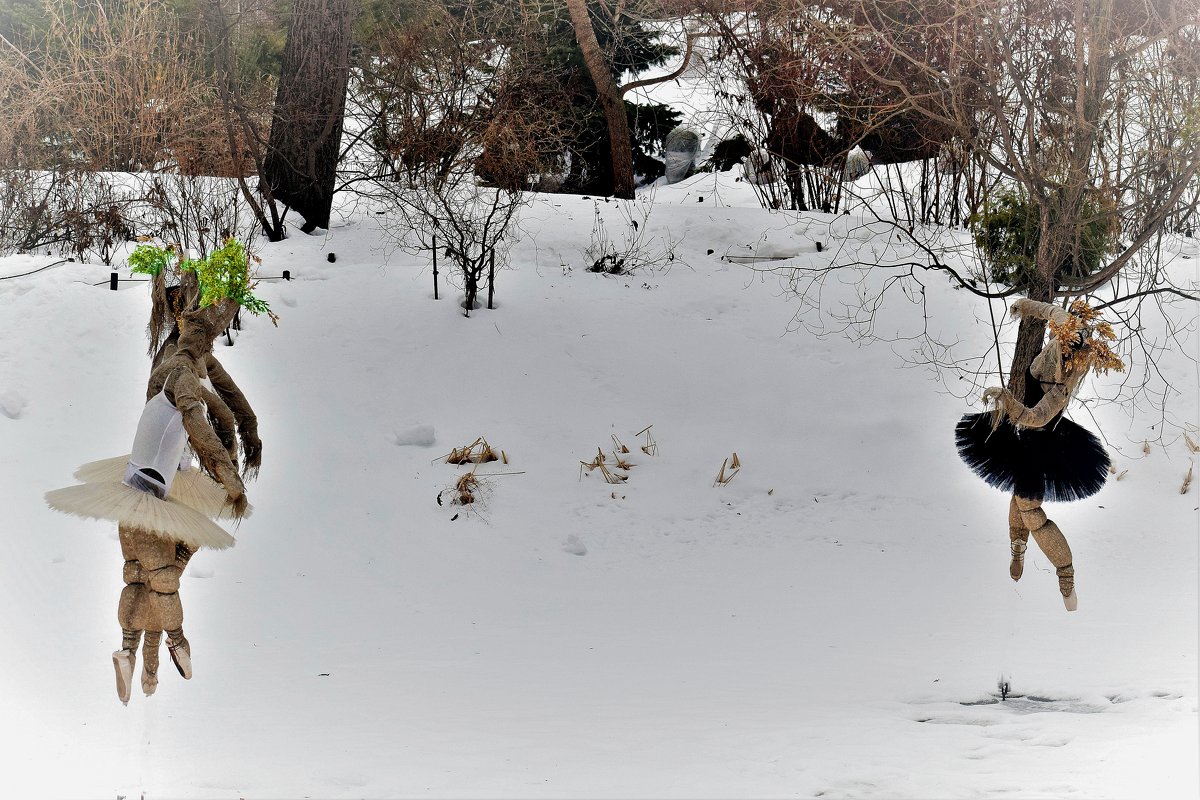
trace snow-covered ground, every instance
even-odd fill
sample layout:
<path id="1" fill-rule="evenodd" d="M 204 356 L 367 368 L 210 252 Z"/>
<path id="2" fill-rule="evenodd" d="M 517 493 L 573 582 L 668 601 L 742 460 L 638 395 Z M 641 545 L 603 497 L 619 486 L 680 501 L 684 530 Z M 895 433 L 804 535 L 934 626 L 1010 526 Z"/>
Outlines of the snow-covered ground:
<path id="1" fill-rule="evenodd" d="M 1052 568 L 1032 546 L 1021 583 L 1008 579 L 1007 498 L 979 482 L 956 458 L 951 431 L 968 406 L 891 347 L 790 333 L 796 308 L 776 277 L 720 258 L 760 247 L 812 261 L 823 215 L 767 215 L 732 177 L 703 175 L 657 190 L 647 224 L 660 244 L 671 238 L 677 261 L 621 278 L 584 272 L 596 205 L 579 197 L 546 197 L 527 209 L 511 264 L 497 279 L 497 307 L 463 318 L 453 296 L 434 302 L 427 260 L 383 251 L 375 216 L 351 216 L 326 235 L 263 245 L 261 275 L 294 274 L 257 289 L 282 317 L 278 329 L 257 318 L 219 356 L 259 411 L 265 460 L 234 550 L 197 554 L 181 586 L 196 674 L 186 683 L 165 662 L 157 695 L 118 702 L 109 655 L 121 641 L 115 615 L 122 561 L 113 525 L 54 515 L 41 501 L 83 462 L 128 452 L 145 391 L 147 295 L 141 283 L 106 289 L 107 267 L 70 264 L 0 283 L 0 463 L 6 556 L 0 560 L 0 795 L 15 797 L 273 798 L 498 797 L 1192 798 L 1198 796 L 1197 487 L 1178 492 L 1193 457 L 1176 435 L 1142 453 L 1157 418 L 1128 420 L 1112 407 L 1097 412 L 1123 477 L 1086 502 L 1049 507 L 1075 549 L 1080 611 L 1064 612 Z M 992 337 L 976 303 L 931 280 L 932 324 L 984 350 Z M 467 507 L 436 502 L 464 470 L 440 458 L 482 436 L 509 461 L 479 466 L 478 501 Z M 1167 354 L 1162 367 L 1183 392 L 1173 405 L 1179 420 L 1198 422 L 1195 328 L 1184 351 Z M 627 482 L 611 486 L 579 464 L 614 448 L 614 436 L 632 450 Z M 28 272 L 50 258 L 0 258 L 0 276 Z M 713 480 L 735 452 L 742 467 L 725 487 Z M 642 453 L 648 426 L 659 453 Z M 620 216 L 602 202 L 613 236 Z M 996 700 L 1002 677 L 1016 696 Z"/>

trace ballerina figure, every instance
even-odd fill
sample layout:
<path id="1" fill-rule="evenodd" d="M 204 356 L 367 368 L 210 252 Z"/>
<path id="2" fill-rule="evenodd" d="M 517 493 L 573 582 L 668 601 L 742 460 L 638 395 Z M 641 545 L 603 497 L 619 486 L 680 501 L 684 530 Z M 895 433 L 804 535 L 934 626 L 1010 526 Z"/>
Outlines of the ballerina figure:
<path id="1" fill-rule="evenodd" d="M 990 387 L 983 392 L 984 403 L 995 403 L 993 411 L 964 415 L 955 430 L 959 456 L 987 483 L 1012 494 L 1009 506 L 1010 576 L 1015 582 L 1022 577 L 1026 549 L 1030 535 L 1055 568 L 1061 595 L 1068 612 L 1078 608 L 1072 552 L 1063 533 L 1042 509 L 1043 501 L 1070 501 L 1090 497 L 1104 485 L 1109 471 L 1109 455 L 1096 436 L 1062 415 L 1087 372 L 1121 371 L 1125 366 L 1106 344 L 1116 336 L 1099 314 L 1080 300 L 1073 303 L 1069 311 L 1052 304 L 1023 299 L 1014 303 L 1011 310 L 1015 316 L 1046 319 L 1048 340 L 1027 370 L 1025 403 L 1008 388 Z"/>

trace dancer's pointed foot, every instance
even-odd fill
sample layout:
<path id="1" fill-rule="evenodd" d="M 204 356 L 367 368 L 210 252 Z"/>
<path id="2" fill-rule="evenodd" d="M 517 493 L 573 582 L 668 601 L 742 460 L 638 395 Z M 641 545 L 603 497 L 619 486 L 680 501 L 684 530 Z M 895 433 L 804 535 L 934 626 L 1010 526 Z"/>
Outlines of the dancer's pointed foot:
<path id="1" fill-rule="evenodd" d="M 168 648 L 173 662 L 181 676 L 185 679 L 190 679 L 192 675 L 192 665 L 190 653 L 190 644 L 180 629 L 174 633 L 168 632 Z"/>
<path id="2" fill-rule="evenodd" d="M 130 698 L 136 654 L 135 650 L 124 649 L 113 652 L 112 656 L 116 677 L 116 684 L 118 696 L 122 703 L 127 705 Z"/>
<path id="3" fill-rule="evenodd" d="M 1010 576 L 1013 581 L 1019 581 L 1023 574 L 1024 558 L 1027 547 L 1027 541 L 1015 539 L 1011 541 L 1011 551 Z"/>
<path id="4" fill-rule="evenodd" d="M 1063 567 L 1058 568 L 1057 572 L 1060 591 L 1063 597 L 1065 608 L 1069 611 L 1073 611 L 1077 610 L 1078 604 L 1078 599 L 1075 591 L 1073 566 L 1068 564 Z"/>

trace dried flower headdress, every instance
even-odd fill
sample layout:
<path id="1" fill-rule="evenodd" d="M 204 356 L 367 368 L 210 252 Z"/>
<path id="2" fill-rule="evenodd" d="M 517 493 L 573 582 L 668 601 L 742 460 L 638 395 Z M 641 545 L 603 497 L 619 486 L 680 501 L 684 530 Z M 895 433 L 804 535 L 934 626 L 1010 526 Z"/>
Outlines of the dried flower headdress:
<path id="1" fill-rule="evenodd" d="M 1115 341 L 1116 335 L 1111 326 L 1102 316 L 1100 311 L 1091 307 L 1082 299 L 1073 301 L 1065 318 L 1058 316 L 1048 321 L 1049 331 L 1059 344 L 1062 352 L 1062 365 L 1065 372 L 1072 373 L 1091 368 L 1101 374 L 1109 371 L 1124 372 L 1124 362 L 1110 349 L 1109 342 Z"/>

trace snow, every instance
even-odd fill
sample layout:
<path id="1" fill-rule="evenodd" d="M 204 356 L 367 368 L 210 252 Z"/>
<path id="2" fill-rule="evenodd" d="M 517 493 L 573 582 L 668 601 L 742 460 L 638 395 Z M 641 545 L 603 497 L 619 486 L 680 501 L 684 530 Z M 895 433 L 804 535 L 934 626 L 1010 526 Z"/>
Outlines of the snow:
<path id="1" fill-rule="evenodd" d="M 776 274 L 722 256 L 759 254 L 817 264 L 816 241 L 849 220 L 765 213 L 733 175 L 702 175 L 655 191 L 648 224 L 677 260 L 618 278 L 584 271 L 596 204 L 574 196 L 543 196 L 526 209 L 510 263 L 497 277 L 498 309 L 463 318 L 455 295 L 433 301 L 430 266 L 422 257 L 386 253 L 376 216 L 351 214 L 326 235 L 261 245 L 261 275 L 293 274 L 255 290 L 282 316 L 278 330 L 257 317 L 218 355 L 258 410 L 265 457 L 235 549 L 196 555 L 180 588 L 196 674 L 186 683 L 164 663 L 156 696 L 116 700 L 110 655 L 121 639 L 115 616 L 122 561 L 113 526 L 53 514 L 40 499 L 84 462 L 127 452 L 145 393 L 145 285 L 107 289 L 107 266 L 70 264 L 0 283 L 0 480 L 7 506 L 7 555 L 0 563 L 2 793 L 16 797 L 754 797 L 937 798 L 982 797 L 1191 798 L 1200 794 L 1197 664 L 1197 486 L 1178 492 L 1194 456 L 1148 412 L 1130 420 L 1111 405 L 1074 418 L 1105 432 L 1123 477 L 1089 500 L 1048 508 L 1074 547 L 1080 611 L 1064 612 L 1052 568 L 1032 546 L 1021 583 L 1008 579 L 1007 498 L 976 480 L 953 453 L 952 427 L 969 406 L 922 369 L 905 369 L 903 344 L 866 346 L 796 330 L 796 304 Z M 992 339 L 985 309 L 931 279 L 932 324 L 984 352 Z M 1194 322 L 1184 350 L 1165 353 L 1162 369 L 1178 388 L 1174 414 L 1195 426 L 1200 387 Z M 630 449 L 628 479 L 615 485 L 582 466 L 603 449 L 613 470 L 615 439 Z M 452 467 L 443 456 L 482 437 L 508 460 Z M 472 504 L 438 503 L 471 468 L 478 480 Z M 25 255 L 0 260 L 0 275 L 22 274 L 52 260 Z M 889 325 L 923 325 L 904 305 L 887 308 Z M 713 483 L 734 452 L 742 467 L 725 486 Z M 622 223 L 615 204 L 599 204 L 612 232 Z M 1182 243 L 1172 267 L 1197 272 Z M 996 700 L 1001 679 L 1015 696 Z"/>

